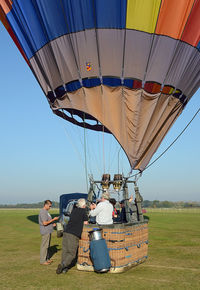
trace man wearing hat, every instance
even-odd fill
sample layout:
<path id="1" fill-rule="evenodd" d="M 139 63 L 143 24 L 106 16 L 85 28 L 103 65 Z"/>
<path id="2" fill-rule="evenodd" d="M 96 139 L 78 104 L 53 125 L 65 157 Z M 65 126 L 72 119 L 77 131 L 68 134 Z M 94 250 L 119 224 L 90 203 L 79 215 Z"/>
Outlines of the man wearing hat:
<path id="1" fill-rule="evenodd" d="M 90 216 L 95 217 L 96 217 L 96 220 L 97 224 L 102 225 L 114 224 L 113 223 L 112 214 L 113 210 L 113 206 L 112 205 L 109 201 L 109 194 L 107 191 L 102 194 L 101 201 L 97 204 L 99 205 L 93 204 L 91 204 L 90 207 L 91 211 L 90 212 Z"/>

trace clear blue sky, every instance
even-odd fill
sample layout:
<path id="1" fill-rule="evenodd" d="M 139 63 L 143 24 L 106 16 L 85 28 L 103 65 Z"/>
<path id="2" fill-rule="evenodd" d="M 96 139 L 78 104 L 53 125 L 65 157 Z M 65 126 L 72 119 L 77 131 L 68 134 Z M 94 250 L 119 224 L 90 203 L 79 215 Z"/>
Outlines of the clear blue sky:
<path id="1" fill-rule="evenodd" d="M 59 195 L 63 193 L 78 192 L 87 192 L 84 158 L 84 131 L 66 122 L 53 114 L 43 93 L 32 73 L 1 23 L 0 24 L 0 95 L 1 99 L 0 112 L 0 204 L 12 204 L 26 202 L 36 202 L 48 199 L 59 201 Z M 200 201 L 200 173 L 199 169 L 200 157 L 200 115 L 199 113 L 187 130 L 163 157 L 143 173 L 138 182 L 139 187 L 144 199 L 154 200 L 154 199 L 175 201 L 179 200 L 190 201 Z M 88 173 L 93 173 L 95 179 L 100 179 L 104 168 L 102 144 L 103 137 L 92 132 L 86 131 L 87 153 L 87 167 Z M 174 126 L 165 138 L 156 154 L 152 159 L 156 158 L 176 137 L 186 125 L 200 106 L 200 90 L 194 96 Z M 112 175 L 118 171 L 118 155 L 120 162 L 120 170 L 127 174 L 130 170 L 129 165 L 115 141 L 110 138 L 105 137 L 105 167 Z"/>

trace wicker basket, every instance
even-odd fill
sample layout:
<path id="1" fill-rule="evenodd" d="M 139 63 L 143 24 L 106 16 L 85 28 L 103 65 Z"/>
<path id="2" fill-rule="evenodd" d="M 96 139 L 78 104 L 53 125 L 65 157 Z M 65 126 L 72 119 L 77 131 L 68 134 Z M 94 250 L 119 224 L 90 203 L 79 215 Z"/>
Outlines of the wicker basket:
<path id="1" fill-rule="evenodd" d="M 111 265 L 110 273 L 117 273 L 122 272 L 145 261 L 147 259 L 148 247 L 148 221 L 145 220 L 144 222 L 140 222 L 132 224 L 117 224 L 104 226 L 88 225 L 84 227 L 81 238 L 79 242 L 78 260 L 77 267 L 78 270 L 90 271 L 94 271 L 91 259 L 90 260 L 89 240 L 89 236 L 88 232 L 92 230 L 93 227 L 98 228 L 96 227 L 103 228 L 102 235 L 106 242 L 108 248 L 111 261 Z"/>

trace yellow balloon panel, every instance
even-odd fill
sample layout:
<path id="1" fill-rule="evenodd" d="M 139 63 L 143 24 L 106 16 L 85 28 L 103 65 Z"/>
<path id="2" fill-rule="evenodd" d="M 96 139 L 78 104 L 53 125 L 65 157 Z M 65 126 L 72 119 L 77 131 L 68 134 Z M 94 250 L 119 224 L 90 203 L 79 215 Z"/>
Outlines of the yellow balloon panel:
<path id="1" fill-rule="evenodd" d="M 127 9 L 126 28 L 129 29 L 133 29 L 142 31 L 150 33 L 154 33 L 157 21 L 161 0 L 128 0 L 127 5 Z"/>

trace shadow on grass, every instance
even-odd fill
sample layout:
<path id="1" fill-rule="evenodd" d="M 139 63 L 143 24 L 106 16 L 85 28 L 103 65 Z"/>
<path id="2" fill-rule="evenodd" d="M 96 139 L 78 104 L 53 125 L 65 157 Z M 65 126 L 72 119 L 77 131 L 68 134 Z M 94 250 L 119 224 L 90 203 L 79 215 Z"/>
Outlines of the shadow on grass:
<path id="1" fill-rule="evenodd" d="M 48 257 L 50 260 L 53 256 L 55 254 L 62 249 L 58 249 L 58 246 L 60 245 L 52 245 L 54 246 L 50 246 L 48 252 Z"/>
<path id="2" fill-rule="evenodd" d="M 54 255 L 55 254 L 59 251 L 61 250 L 58 247 L 60 246 L 56 244 L 57 245 L 50 246 L 48 252 L 48 258 L 51 259 Z M 31 216 L 27 216 L 27 218 L 28 220 L 37 224 L 39 224 L 38 221 L 38 215 L 29 215 Z M 52 216 L 53 219 L 54 217 L 58 215 L 55 214 L 50 215 Z M 55 231 L 55 228 L 54 229 Z"/>
<path id="3" fill-rule="evenodd" d="M 38 224 L 38 215 L 30 215 L 32 216 L 27 216 L 27 219 L 30 221 Z M 57 216 L 59 215 L 55 214 L 51 214 L 52 218 L 56 217 Z"/>
<path id="4" fill-rule="evenodd" d="M 146 215 L 143 215 L 144 219 L 149 220 L 150 220 L 150 217 Z"/>

